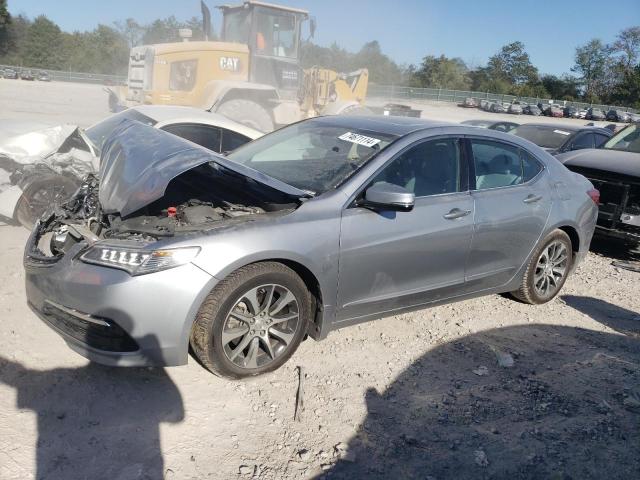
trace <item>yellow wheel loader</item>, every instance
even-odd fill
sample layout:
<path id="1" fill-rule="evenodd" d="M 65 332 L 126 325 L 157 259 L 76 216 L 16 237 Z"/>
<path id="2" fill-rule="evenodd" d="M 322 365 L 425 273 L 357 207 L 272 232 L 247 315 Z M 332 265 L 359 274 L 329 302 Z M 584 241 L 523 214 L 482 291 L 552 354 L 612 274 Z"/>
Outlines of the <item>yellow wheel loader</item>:
<path id="1" fill-rule="evenodd" d="M 347 74 L 342 74 L 316 67 L 305 69 L 300 68 L 301 24 L 309 19 L 308 11 L 249 0 L 239 5 L 226 5 L 218 7 L 223 13 L 222 41 L 189 41 L 134 47 L 130 54 L 127 86 L 110 93 L 110 102 L 112 109 L 142 104 L 164 104 L 193 106 L 216 112 L 256 129 L 267 132 L 279 126 L 321 114 L 338 114 L 362 111 L 368 83 L 368 71 L 363 69 Z M 311 18 L 310 28 L 312 36 L 316 25 Z"/>

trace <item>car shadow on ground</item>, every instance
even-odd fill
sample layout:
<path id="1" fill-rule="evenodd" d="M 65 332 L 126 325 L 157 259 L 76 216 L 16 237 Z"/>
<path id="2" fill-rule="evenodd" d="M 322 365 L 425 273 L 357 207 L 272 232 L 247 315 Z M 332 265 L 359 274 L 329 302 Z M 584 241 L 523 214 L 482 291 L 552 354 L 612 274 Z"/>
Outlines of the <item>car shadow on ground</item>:
<path id="1" fill-rule="evenodd" d="M 159 432 L 160 424 L 180 422 L 184 417 L 183 401 L 177 387 L 162 368 L 113 368 L 91 363 L 81 368 L 59 368 L 48 370 L 30 370 L 17 363 L 0 357 L 0 382 L 16 389 L 18 409 L 33 410 L 37 417 L 38 438 L 36 444 L 36 479 L 111 479 L 115 480 L 142 479 L 164 479 L 164 464 L 161 450 Z"/>
<path id="2" fill-rule="evenodd" d="M 640 445 L 640 347 L 637 337 L 599 332 L 577 328 L 536 324 L 496 329 L 464 337 L 431 350 L 408 368 L 382 393 L 370 388 L 365 397 L 368 414 L 334 467 L 320 476 L 333 479 L 386 479 L 390 478 L 417 479 L 479 478 L 520 479 L 543 478 L 571 479 L 588 478 L 636 478 L 640 467 L 640 453 L 634 445 Z M 626 318 L 635 313 L 592 299 L 569 298 L 566 303 L 599 319 L 612 324 L 610 314 Z M 505 365 L 514 360 L 511 367 L 497 365 L 499 356 Z"/>

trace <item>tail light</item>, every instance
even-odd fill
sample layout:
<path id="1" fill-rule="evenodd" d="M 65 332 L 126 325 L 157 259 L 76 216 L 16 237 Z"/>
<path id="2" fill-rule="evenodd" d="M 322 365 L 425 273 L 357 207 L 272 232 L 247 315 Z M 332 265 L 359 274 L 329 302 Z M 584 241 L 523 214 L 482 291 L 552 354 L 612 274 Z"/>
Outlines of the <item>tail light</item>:
<path id="1" fill-rule="evenodd" d="M 587 195 L 591 198 L 596 205 L 599 205 L 600 201 L 600 191 L 594 188 L 587 191 Z"/>

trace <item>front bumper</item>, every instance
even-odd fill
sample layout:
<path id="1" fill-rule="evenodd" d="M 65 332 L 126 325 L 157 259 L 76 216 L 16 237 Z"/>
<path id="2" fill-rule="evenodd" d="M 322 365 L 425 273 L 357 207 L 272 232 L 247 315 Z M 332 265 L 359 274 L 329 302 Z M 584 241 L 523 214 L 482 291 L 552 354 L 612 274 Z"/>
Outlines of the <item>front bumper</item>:
<path id="1" fill-rule="evenodd" d="M 27 300 L 32 310 L 62 337 L 72 349 L 88 359 L 102 364 L 124 366 L 165 366 L 186 364 L 188 357 L 188 342 L 190 329 L 200 304 L 217 280 L 191 263 L 171 269 L 141 276 L 132 276 L 121 270 L 86 264 L 76 259 L 84 245 L 78 244 L 65 256 L 56 262 L 47 264 L 33 262 L 26 253 L 24 261 Z M 36 233 L 35 229 L 28 243 L 26 252 L 30 252 Z"/>

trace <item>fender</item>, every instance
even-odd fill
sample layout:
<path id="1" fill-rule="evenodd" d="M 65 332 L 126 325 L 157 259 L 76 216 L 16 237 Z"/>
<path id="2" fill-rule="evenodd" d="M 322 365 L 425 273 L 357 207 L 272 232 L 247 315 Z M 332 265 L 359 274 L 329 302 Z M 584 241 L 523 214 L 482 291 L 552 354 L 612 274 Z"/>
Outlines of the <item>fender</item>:
<path id="1" fill-rule="evenodd" d="M 278 100 L 278 94 L 276 89 L 272 86 L 242 81 L 222 80 L 208 82 L 204 89 L 201 102 L 199 106 L 208 111 L 215 112 L 220 105 L 226 100 L 233 98 L 243 98 L 255 101 L 263 105 L 272 100 Z"/>
<path id="2" fill-rule="evenodd" d="M 347 110 L 353 107 L 361 107 L 361 103 L 355 100 L 350 101 L 337 101 L 328 103 L 321 113 L 323 115 L 339 115 L 343 113 Z"/>

